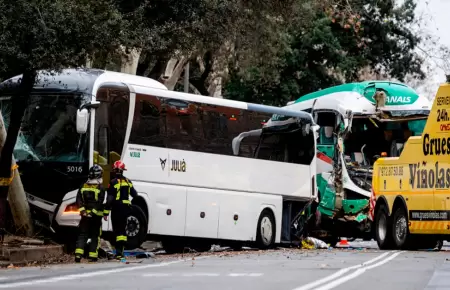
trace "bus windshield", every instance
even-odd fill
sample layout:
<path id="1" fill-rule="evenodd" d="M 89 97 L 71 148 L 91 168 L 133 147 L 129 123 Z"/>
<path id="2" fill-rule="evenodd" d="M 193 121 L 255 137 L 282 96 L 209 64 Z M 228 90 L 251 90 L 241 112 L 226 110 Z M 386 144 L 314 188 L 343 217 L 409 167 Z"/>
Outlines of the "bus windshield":
<path id="1" fill-rule="evenodd" d="M 352 130 L 344 142 L 345 154 L 349 156 L 353 161 L 355 153 L 360 154 L 364 153 L 365 164 L 372 164 L 376 160 L 375 156 L 380 156 L 382 152 L 386 153 L 388 157 L 398 157 L 401 153 L 405 144 L 409 137 L 414 136 L 420 136 L 424 129 L 427 119 L 407 120 L 400 120 L 385 122 L 381 122 L 375 119 L 369 118 L 355 118 L 352 123 Z"/>
<path id="2" fill-rule="evenodd" d="M 83 162 L 87 160 L 88 146 L 88 139 L 87 134 L 78 134 L 76 130 L 76 111 L 80 106 L 83 99 L 82 95 L 66 94 L 59 94 L 57 95 L 32 95 L 29 100 L 29 104 L 24 114 L 16 145 L 14 151 L 14 156 L 17 162 L 37 161 L 46 162 Z M 10 98 L 2 98 L 1 105 L 1 109 L 5 122 L 6 129 L 8 128 L 11 109 L 11 103 Z"/>

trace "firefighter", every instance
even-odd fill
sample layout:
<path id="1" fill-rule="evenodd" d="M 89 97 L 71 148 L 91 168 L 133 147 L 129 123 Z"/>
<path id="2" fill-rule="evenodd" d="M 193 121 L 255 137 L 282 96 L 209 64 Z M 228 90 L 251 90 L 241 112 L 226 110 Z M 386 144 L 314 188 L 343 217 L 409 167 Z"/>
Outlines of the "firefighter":
<path id="1" fill-rule="evenodd" d="M 115 246 L 116 250 L 116 256 L 115 258 L 119 260 L 123 258 L 125 246 L 127 242 L 127 236 L 126 232 L 127 220 L 131 213 L 131 201 L 129 200 L 129 196 L 136 198 L 137 193 L 131 181 L 122 174 L 126 170 L 125 165 L 122 161 L 116 161 L 113 165 L 113 173 L 114 175 L 108 187 L 107 194 L 107 202 L 105 206 L 105 215 L 108 215 L 110 209 L 112 212 L 112 223 L 114 234 L 116 237 L 116 242 Z"/>
<path id="2" fill-rule="evenodd" d="M 94 165 L 89 170 L 88 179 L 79 190 L 76 197 L 76 202 L 79 208 L 81 217 L 79 225 L 79 235 L 76 243 L 75 258 L 75 262 L 80 262 L 83 255 L 87 239 L 90 239 L 88 258 L 91 262 L 96 262 L 98 258 L 98 250 L 100 239 L 102 223 L 102 219 L 104 216 L 104 208 L 105 190 L 101 183 L 103 183 L 102 179 L 103 169 L 98 165 Z"/>

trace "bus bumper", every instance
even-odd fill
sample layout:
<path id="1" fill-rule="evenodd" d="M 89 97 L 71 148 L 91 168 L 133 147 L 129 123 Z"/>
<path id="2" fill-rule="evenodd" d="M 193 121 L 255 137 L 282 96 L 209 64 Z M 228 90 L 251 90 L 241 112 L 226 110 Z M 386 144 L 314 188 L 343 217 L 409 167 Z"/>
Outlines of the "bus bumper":
<path id="1" fill-rule="evenodd" d="M 27 198 L 29 203 L 31 215 L 35 225 L 51 231 L 54 233 L 61 227 L 69 227 L 73 228 L 78 226 L 80 219 L 79 211 L 75 204 L 75 197 L 71 197 L 69 192 L 60 205 L 49 202 L 27 193 Z"/>

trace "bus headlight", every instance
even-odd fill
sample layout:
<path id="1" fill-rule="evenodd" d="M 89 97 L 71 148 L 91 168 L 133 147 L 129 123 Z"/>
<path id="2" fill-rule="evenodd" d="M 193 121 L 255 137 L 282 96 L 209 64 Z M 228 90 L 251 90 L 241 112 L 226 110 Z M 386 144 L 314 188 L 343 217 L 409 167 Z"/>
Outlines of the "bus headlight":
<path id="1" fill-rule="evenodd" d="M 76 203 L 72 203 L 72 204 L 67 205 L 64 211 L 64 214 L 68 214 L 79 213 L 79 209 Z"/>

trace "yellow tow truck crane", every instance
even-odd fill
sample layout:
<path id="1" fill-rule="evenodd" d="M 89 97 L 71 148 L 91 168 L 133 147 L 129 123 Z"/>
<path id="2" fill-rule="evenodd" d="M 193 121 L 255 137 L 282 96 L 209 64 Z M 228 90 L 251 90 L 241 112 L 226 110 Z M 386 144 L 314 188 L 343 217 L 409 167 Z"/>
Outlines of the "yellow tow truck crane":
<path id="1" fill-rule="evenodd" d="M 375 225 L 375 237 L 380 249 L 409 249 L 407 250 L 438 248 L 442 247 L 443 240 L 447 240 L 450 234 L 450 77 L 447 77 L 447 83 L 440 85 L 422 135 L 409 137 L 399 157 L 385 158 L 379 158 L 375 163 L 373 168 L 372 197 L 370 203 Z"/>

